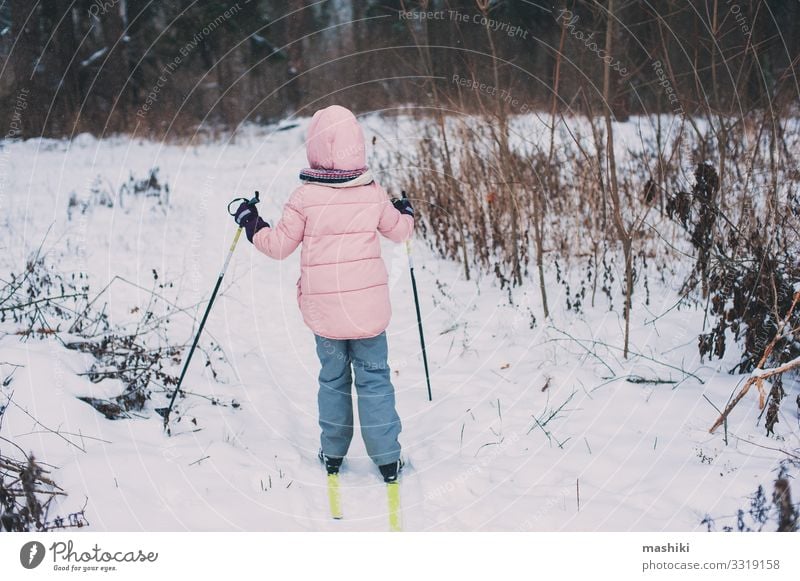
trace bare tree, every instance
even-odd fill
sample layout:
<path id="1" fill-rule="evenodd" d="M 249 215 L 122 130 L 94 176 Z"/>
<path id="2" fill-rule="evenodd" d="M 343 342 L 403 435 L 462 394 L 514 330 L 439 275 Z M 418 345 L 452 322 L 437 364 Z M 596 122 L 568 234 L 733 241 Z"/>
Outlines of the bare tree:
<path id="1" fill-rule="evenodd" d="M 608 181 L 608 191 L 611 201 L 612 217 L 618 238 L 622 246 L 625 265 L 625 287 L 624 310 L 625 326 L 623 354 L 626 359 L 629 351 L 630 322 L 633 290 L 633 273 L 632 234 L 625 222 L 619 191 L 619 186 L 614 145 L 614 130 L 612 117 L 611 72 L 611 64 L 610 59 L 604 59 L 603 84 L 604 113 L 606 133 L 606 148 Z M 615 26 L 615 0 L 608 0 L 607 12 L 605 48 L 605 55 L 613 54 Z"/>

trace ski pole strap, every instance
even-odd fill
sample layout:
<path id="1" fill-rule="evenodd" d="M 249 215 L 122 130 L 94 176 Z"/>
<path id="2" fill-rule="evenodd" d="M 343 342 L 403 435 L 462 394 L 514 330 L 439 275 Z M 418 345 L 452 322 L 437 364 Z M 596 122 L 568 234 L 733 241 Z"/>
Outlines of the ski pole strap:
<path id="1" fill-rule="evenodd" d="M 234 216 L 236 215 L 236 211 L 231 209 L 234 204 L 243 202 L 250 205 L 254 206 L 260 202 L 260 192 L 255 190 L 254 197 L 250 199 L 242 198 L 236 198 L 230 201 L 227 208 L 229 215 Z"/>
<path id="2" fill-rule="evenodd" d="M 412 247 L 411 240 L 410 238 L 406 240 L 406 247 L 408 258 L 409 267 L 412 269 L 414 268 L 413 262 L 412 251 Z M 405 191 L 401 191 L 401 199 L 409 199 Z"/>

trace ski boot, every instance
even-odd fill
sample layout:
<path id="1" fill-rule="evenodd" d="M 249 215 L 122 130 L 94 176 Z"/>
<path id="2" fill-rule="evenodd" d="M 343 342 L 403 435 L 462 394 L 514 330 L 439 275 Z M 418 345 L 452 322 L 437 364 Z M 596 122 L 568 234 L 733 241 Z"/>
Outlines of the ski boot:
<path id="1" fill-rule="evenodd" d="M 338 474 L 343 461 L 343 457 L 335 457 L 324 455 L 321 449 L 319 450 L 318 457 L 321 463 L 325 466 L 326 470 L 329 475 L 334 475 Z"/>
<path id="2" fill-rule="evenodd" d="M 404 463 L 402 459 L 396 460 L 398 461 L 378 466 L 385 483 L 389 484 L 397 481 L 399 473 L 404 468 Z"/>

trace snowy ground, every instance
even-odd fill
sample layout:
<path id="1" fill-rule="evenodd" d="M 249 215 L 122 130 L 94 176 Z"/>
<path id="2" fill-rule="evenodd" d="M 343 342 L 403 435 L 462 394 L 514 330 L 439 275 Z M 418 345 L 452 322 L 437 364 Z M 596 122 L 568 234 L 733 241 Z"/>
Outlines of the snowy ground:
<path id="1" fill-rule="evenodd" d="M 402 443 L 409 462 L 402 489 L 405 530 L 642 530 L 704 530 L 701 520 L 710 513 L 723 525 L 761 484 L 771 485 L 778 454 L 762 447 L 797 447 L 797 419 L 786 417 L 779 424 L 785 443 L 763 437 L 754 396 L 744 399 L 731 417 L 728 443 L 706 431 L 718 414 L 703 395 L 722 408 L 742 378 L 725 374 L 729 362 L 700 363 L 695 340 L 702 323 L 701 311 L 675 309 L 653 322 L 675 302 L 677 281 L 650 282 L 651 304 L 634 306 L 631 359 L 622 359 L 622 320 L 602 302 L 582 315 L 566 312 L 560 284 L 551 287 L 552 322 L 543 323 L 536 284 L 514 292 L 514 306 L 490 278 L 465 282 L 460 267 L 435 258 L 418 241 L 415 258 L 432 369 L 433 403 L 427 399 L 404 249 L 387 244 L 384 254 L 390 271 L 394 317 L 388 331 L 393 374 L 403 426 Z M 328 519 L 324 472 L 317 462 L 316 361 L 312 334 L 303 324 L 294 299 L 300 253 L 281 263 L 268 260 L 244 241 L 236 253 L 206 330 L 205 345 L 213 338 L 223 349 L 228 362 L 217 362 L 218 381 L 197 358 L 184 385 L 191 392 L 242 404 L 236 410 L 194 395 L 181 402 L 184 420 L 166 437 L 154 409 L 164 402 L 156 396 L 141 419 L 109 421 L 75 396 L 110 396 L 122 391 L 117 381 L 91 383 L 84 375 L 92 358 L 63 348 L 57 339 L 21 339 L 7 321 L 0 344 L 0 363 L 22 365 L 2 393 L 14 396 L 2 419 L 1 434 L 56 468 L 52 476 L 69 494 L 56 509 L 63 514 L 85 507 L 91 530 L 387 530 L 384 490 L 357 434 L 342 476 L 344 521 Z M 189 341 L 235 230 L 224 209 L 230 198 L 262 191 L 261 214 L 275 220 L 304 163 L 304 124 L 283 132 L 247 131 L 231 142 L 189 147 L 114 138 L 98 141 L 81 135 L 71 143 L 44 140 L 4 145 L 2 152 L 2 275 L 18 271 L 46 235 L 44 248 L 63 272 L 87 272 L 94 293 L 118 275 L 108 294 L 113 322 L 123 324 L 135 307 L 144 308 L 156 269 L 165 295 L 190 311 L 174 315 L 169 331 L 177 344 Z M 85 200 L 94 181 L 115 192 L 131 173 L 141 179 L 154 166 L 171 188 L 169 209 L 147 200 L 67 214 L 70 194 Z M 625 377 L 674 380 L 675 384 L 634 384 Z M 391 133 L 376 118 L 367 132 Z"/>

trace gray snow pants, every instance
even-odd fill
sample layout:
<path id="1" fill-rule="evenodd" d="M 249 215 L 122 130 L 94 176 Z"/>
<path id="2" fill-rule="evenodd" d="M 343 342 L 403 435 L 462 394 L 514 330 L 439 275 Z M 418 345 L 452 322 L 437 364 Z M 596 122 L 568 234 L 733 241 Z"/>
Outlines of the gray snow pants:
<path id="1" fill-rule="evenodd" d="M 318 402 L 322 452 L 328 456 L 343 457 L 347 454 L 354 430 L 353 407 L 351 389 L 354 374 L 361 432 L 369 456 L 378 465 L 388 464 L 398 460 L 400 456 L 399 434 L 401 430 L 401 422 L 395 408 L 395 397 L 387 361 L 388 350 L 385 332 L 372 338 L 343 340 L 330 339 L 315 335 L 317 353 L 321 363 L 319 382 Z"/>

